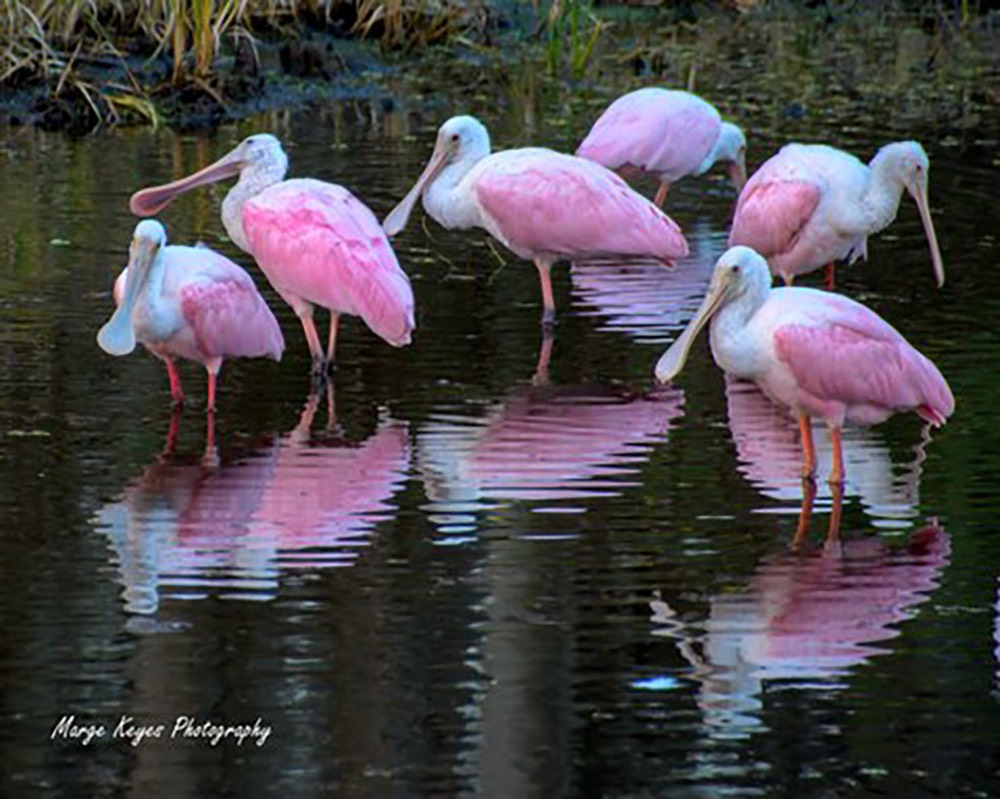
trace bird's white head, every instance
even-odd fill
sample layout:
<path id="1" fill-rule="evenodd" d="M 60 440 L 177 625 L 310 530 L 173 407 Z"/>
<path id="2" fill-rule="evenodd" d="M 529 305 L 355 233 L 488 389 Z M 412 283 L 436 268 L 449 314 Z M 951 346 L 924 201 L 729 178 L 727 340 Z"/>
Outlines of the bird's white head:
<path id="1" fill-rule="evenodd" d="M 748 296 L 762 302 L 770 290 L 771 276 L 766 260 L 754 250 L 745 246 L 735 246 L 726 251 L 717 261 L 704 299 L 698 311 L 681 334 L 659 360 L 655 369 L 656 379 L 662 383 L 669 382 L 683 369 L 694 341 L 701 330 L 724 306 Z"/>
<path id="2" fill-rule="evenodd" d="M 723 121 L 715 148 L 715 160 L 727 162 L 730 176 L 737 193 L 741 191 L 747 180 L 746 159 L 747 142 L 744 134 L 740 127 L 732 123 Z"/>
<path id="3" fill-rule="evenodd" d="M 384 220 L 383 228 L 388 235 L 393 236 L 404 228 L 417 201 L 446 167 L 455 164 L 462 164 L 466 170 L 490 154 L 491 146 L 489 135 L 485 127 L 475 117 L 463 115 L 450 118 L 439 129 L 434 149 L 425 169 L 409 192 Z"/>
<path id="4" fill-rule="evenodd" d="M 259 190 L 283 179 L 288 169 L 288 160 L 279 140 L 271 134 L 262 133 L 249 136 L 223 157 L 194 174 L 170 183 L 141 190 L 133 195 L 130 201 L 131 211 L 138 216 L 152 216 L 164 208 L 178 195 L 194 188 L 239 175 L 253 179 Z"/>
<path id="5" fill-rule="evenodd" d="M 886 180 L 893 182 L 906 189 L 916 202 L 931 251 L 933 268 L 938 286 L 942 286 L 945 279 L 943 263 L 929 209 L 928 193 L 929 159 L 922 145 L 916 141 L 893 142 L 881 148 L 871 163 L 872 170 L 878 175 L 884 175 Z"/>
<path id="6" fill-rule="evenodd" d="M 162 248 L 166 246 L 166 232 L 162 224 L 155 220 L 142 220 L 136 226 L 130 246 L 125 289 L 120 303 L 111 318 L 100 330 L 97 337 L 98 344 L 107 353 L 118 356 L 128 354 L 135 348 L 136 342 L 132 320 L 135 303 L 147 282 L 151 270 Z"/>

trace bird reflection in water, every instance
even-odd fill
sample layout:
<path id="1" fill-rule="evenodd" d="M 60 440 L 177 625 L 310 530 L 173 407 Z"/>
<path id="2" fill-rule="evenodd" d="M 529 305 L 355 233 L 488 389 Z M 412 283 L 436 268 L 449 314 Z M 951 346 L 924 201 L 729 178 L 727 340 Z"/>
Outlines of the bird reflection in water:
<path id="1" fill-rule="evenodd" d="M 729 424 L 737 455 L 737 469 L 765 496 L 783 503 L 783 508 L 766 508 L 768 512 L 796 512 L 804 489 L 801 474 L 801 459 L 797 422 L 767 398 L 753 383 L 726 377 L 726 388 Z M 928 425 L 924 425 L 911 462 L 901 466 L 894 466 L 889 450 L 877 432 L 869 428 L 848 427 L 843 430 L 843 447 L 846 476 L 842 491 L 845 497 L 857 497 L 877 528 L 908 528 L 918 513 L 920 475 L 930 434 Z M 833 462 L 832 448 L 828 436 L 818 434 L 815 439 L 818 474 L 827 474 Z M 825 480 L 807 486 L 823 504 L 831 501 L 834 490 Z"/>
<path id="2" fill-rule="evenodd" d="M 474 531 L 476 511 L 520 501 L 531 503 L 534 511 L 582 512 L 586 505 L 567 501 L 619 495 L 626 487 L 638 484 L 638 473 L 655 442 L 662 441 L 683 410 L 683 392 L 672 388 L 641 395 L 616 387 L 553 385 L 547 377 L 553 338 L 544 336 L 538 364 L 531 385 L 518 388 L 501 401 L 489 405 L 484 414 L 435 414 L 422 428 L 418 437 L 418 462 L 430 503 L 424 507 L 441 530 L 450 535 Z"/>
<path id="3" fill-rule="evenodd" d="M 939 577 L 950 559 L 950 537 L 935 519 L 930 521 L 901 544 L 890 544 L 878 536 L 840 539 L 841 495 L 835 492 L 829 527 L 823 545 L 809 544 L 808 531 L 814 491 L 806 491 L 792 550 L 766 558 L 758 567 L 746 588 L 710 596 L 708 616 L 698 631 L 681 621 L 659 594 L 651 604 L 655 633 L 676 639 L 679 651 L 691 666 L 690 676 L 699 683 L 698 704 L 702 711 L 706 733 L 711 738 L 742 737 L 765 729 L 760 713 L 767 684 L 776 681 L 817 689 L 842 687 L 842 678 L 874 656 L 889 650 L 873 645 L 900 635 L 899 624 L 915 616 L 916 609 L 938 586 Z"/>
<path id="4" fill-rule="evenodd" d="M 719 251 L 725 247 L 725 233 L 713 232 L 705 223 L 696 223 L 686 232 L 691 248 L 689 256 L 679 261 L 676 269 L 666 269 L 661 264 L 637 262 L 618 264 L 594 263 L 573 263 L 571 270 L 573 293 L 583 308 L 575 312 L 583 316 L 597 316 L 605 319 L 600 330 L 623 333 L 638 342 L 662 344 L 673 341 L 699 308 Z"/>
<path id="5" fill-rule="evenodd" d="M 391 516 L 391 499 L 403 481 L 411 458 L 406 424 L 383 418 L 375 432 L 357 445 L 337 436 L 332 389 L 329 385 L 326 435 L 319 441 L 313 438 L 312 425 L 322 399 L 319 394 L 310 395 L 296 428 L 246 457 L 220 464 L 211 429 L 204 454 L 195 461 L 175 454 L 178 415 L 173 417 L 163 453 L 125 491 L 120 499 L 103 507 L 96 516 L 97 526 L 105 531 L 117 556 L 127 612 L 150 615 L 158 610 L 161 591 L 166 588 L 172 598 L 201 598 L 211 593 L 243 599 L 266 600 L 275 596 L 281 571 L 348 566 L 368 542 L 375 524 Z"/>

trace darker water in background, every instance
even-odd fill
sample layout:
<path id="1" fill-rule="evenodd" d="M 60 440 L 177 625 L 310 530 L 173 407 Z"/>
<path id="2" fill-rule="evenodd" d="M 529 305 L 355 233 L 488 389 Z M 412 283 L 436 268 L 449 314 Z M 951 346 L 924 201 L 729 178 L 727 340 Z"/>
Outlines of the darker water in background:
<path id="1" fill-rule="evenodd" d="M 416 294 L 418 329 L 412 347 L 392 350 L 352 319 L 341 327 L 334 397 L 310 397 L 307 350 L 294 316 L 226 237 L 217 213 L 224 188 L 187 195 L 161 216 L 174 244 L 203 240 L 248 267 L 278 316 L 289 344 L 283 362 L 232 361 L 223 369 L 214 441 L 207 444 L 202 370 L 181 367 L 191 405 L 173 419 L 164 369 L 144 352 L 113 360 L 95 346 L 134 224 L 125 204 L 131 191 L 202 167 L 255 129 L 272 131 L 287 145 L 293 174 L 340 182 L 384 216 L 422 170 L 437 126 L 454 109 L 478 113 L 499 148 L 533 142 L 571 150 L 613 92 L 563 107 L 540 105 L 537 115 L 481 97 L 386 114 L 376 102 L 270 115 L 204 137 L 147 131 L 100 132 L 78 141 L 27 130 L 6 131 L 0 161 L 0 383 L 0 751 L 6 795 L 82 790 L 91 795 L 248 794 L 265 784 L 289 796 L 334 795 L 844 795 L 894 791 L 914 795 L 991 795 L 998 785 L 1000 668 L 997 387 L 996 196 L 998 126 L 988 122 L 943 145 L 931 117 L 915 128 L 889 113 L 861 133 L 836 116 L 749 115 L 751 169 L 789 138 L 827 140 L 865 157 L 890 138 L 921 138 L 932 160 L 930 197 L 949 280 L 937 291 L 915 207 L 905 198 L 895 225 L 869 241 L 870 263 L 838 270 L 838 289 L 871 305 L 941 367 L 959 402 L 953 421 L 931 436 L 914 416 L 849 433 L 841 547 L 823 545 L 832 499 L 820 484 L 805 546 L 792 552 L 802 499 L 795 426 L 746 386 L 728 385 L 701 342 L 675 386 L 652 390 L 652 366 L 698 305 L 713 262 L 723 249 L 734 198 L 723 171 L 675 185 L 667 208 L 688 234 L 693 256 L 676 268 L 560 266 L 553 272 L 559 321 L 545 370 L 536 272 L 476 232 L 446 232 L 418 212 L 395 246 Z M 274 730 L 264 745 L 183 741 L 51 741 L 52 727 L 67 713 L 86 723 L 172 724 L 180 714 L 231 725 L 261 719 Z"/>

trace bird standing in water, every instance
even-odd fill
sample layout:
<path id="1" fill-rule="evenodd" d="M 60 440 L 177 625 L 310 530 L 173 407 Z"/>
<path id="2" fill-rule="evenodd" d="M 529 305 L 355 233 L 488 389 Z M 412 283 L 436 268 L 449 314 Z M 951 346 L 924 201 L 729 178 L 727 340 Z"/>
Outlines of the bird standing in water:
<path id="1" fill-rule="evenodd" d="M 844 478 L 841 430 L 844 424 L 873 425 L 900 411 L 913 411 L 936 427 L 943 424 L 955 409 L 951 390 L 935 365 L 909 344 L 896 330 L 868 308 L 841 295 L 797 286 L 772 289 L 769 269 L 763 257 L 748 247 L 738 246 L 727 250 L 717 262 L 705 299 L 690 323 L 657 363 L 655 374 L 660 383 L 672 380 L 683 368 L 694 340 L 701 328 L 711 319 L 711 348 L 715 361 L 727 374 L 755 382 L 769 398 L 798 416 L 803 452 L 803 478 L 813 478 L 816 461 L 809 417 L 823 418 L 830 432 L 834 457 L 829 482 L 842 485 Z"/>
<path id="2" fill-rule="evenodd" d="M 167 246 L 165 228 L 154 219 L 138 222 L 134 232 L 128 264 L 116 281 L 113 292 L 118 306 L 112 317 L 99 331 L 97 339 L 102 349 L 115 356 L 131 353 L 138 341 L 166 364 L 174 403 L 183 404 L 184 394 L 174 361 L 182 357 L 202 364 L 208 372 L 208 410 L 214 412 L 217 376 L 226 357 L 268 357 L 279 361 L 285 345 L 278 323 L 248 274 L 235 263 L 206 247 Z"/>
<path id="3" fill-rule="evenodd" d="M 422 197 L 425 211 L 447 229 L 483 228 L 519 257 L 534 261 L 540 275 L 544 309 L 542 325 L 554 325 L 555 311 L 550 272 L 555 261 L 632 260 L 657 261 L 667 265 L 688 254 L 688 246 L 678 226 L 658 208 L 631 189 L 617 175 L 591 161 L 541 148 L 521 148 L 492 153 L 487 128 L 471 116 L 456 116 L 440 127 L 432 157 L 412 189 L 384 220 L 383 226 L 390 237 L 404 228 L 418 198 Z"/>

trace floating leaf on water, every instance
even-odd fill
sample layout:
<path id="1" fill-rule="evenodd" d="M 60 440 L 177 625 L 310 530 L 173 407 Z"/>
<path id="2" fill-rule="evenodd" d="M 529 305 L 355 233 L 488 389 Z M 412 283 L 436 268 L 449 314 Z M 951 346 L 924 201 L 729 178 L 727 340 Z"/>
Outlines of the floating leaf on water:
<path id="1" fill-rule="evenodd" d="M 54 238 L 50 240 L 49 244 L 53 246 L 64 247 L 71 246 L 71 241 L 67 239 L 58 238 Z"/>
<path id="2" fill-rule="evenodd" d="M 7 431 L 6 436 L 13 438 L 50 437 L 51 433 L 45 430 L 39 429 L 24 430 L 18 429 Z"/>

